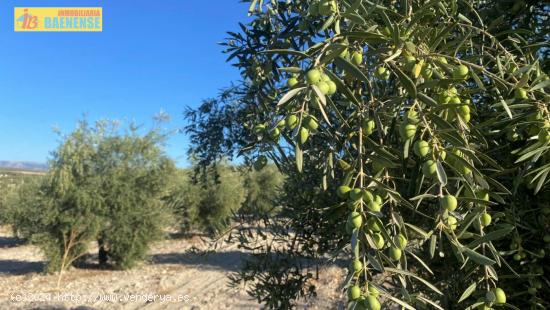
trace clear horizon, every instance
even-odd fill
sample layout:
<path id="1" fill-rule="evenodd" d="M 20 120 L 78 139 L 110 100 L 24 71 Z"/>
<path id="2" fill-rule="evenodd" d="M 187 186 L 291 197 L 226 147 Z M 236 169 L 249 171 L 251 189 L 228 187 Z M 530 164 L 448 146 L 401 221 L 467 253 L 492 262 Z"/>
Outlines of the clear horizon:
<path id="1" fill-rule="evenodd" d="M 64 134 L 71 132 L 84 114 L 90 122 L 100 119 L 116 119 L 151 126 L 155 115 L 162 111 L 170 114 L 171 120 L 165 127 L 171 131 L 184 127 L 183 111 L 186 106 L 196 107 L 203 99 L 215 97 L 220 90 L 239 78 L 238 71 L 228 63 L 219 43 L 225 38 L 227 31 L 238 30 L 238 22 L 246 22 L 248 4 L 237 1 L 220 1 L 214 6 L 208 6 L 198 0 L 179 1 L 175 0 L 152 1 L 75 1 L 61 0 L 47 5 L 61 7 L 98 6 L 103 8 L 103 33 L 22 33 L 13 31 L 13 11 L 16 6 L 36 7 L 44 6 L 44 1 L 29 0 L 24 3 L 8 0 L 0 3 L 0 43 L 9 48 L 0 50 L 0 76 L 4 82 L 0 86 L 0 139 L 5 144 L 0 150 L 0 160 L 44 163 L 60 141 L 53 128 L 57 128 Z M 166 148 L 168 154 L 180 167 L 187 166 L 187 137 L 180 133 L 169 139 Z"/>

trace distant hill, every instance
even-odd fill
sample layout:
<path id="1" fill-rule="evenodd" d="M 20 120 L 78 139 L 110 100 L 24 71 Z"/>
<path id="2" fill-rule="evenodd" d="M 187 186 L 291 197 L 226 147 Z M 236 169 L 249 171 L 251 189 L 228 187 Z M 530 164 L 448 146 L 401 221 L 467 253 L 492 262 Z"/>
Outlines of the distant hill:
<path id="1" fill-rule="evenodd" d="M 29 162 L 13 161 L 1 161 L 0 159 L 0 168 L 14 169 L 18 170 L 35 171 L 46 171 L 47 169 L 47 165 L 42 163 Z"/>

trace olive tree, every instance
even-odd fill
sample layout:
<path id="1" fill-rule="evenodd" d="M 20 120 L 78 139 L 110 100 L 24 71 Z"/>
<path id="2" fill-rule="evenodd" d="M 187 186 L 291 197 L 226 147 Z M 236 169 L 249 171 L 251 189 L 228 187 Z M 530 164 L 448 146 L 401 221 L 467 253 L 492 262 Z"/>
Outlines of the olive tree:
<path id="1" fill-rule="evenodd" d="M 66 137 L 64 142 L 53 153 L 49 163 L 50 169 L 45 177 L 35 182 L 23 185 L 9 197 L 7 203 L 11 215 L 8 222 L 17 234 L 27 239 L 41 248 L 48 260 L 47 272 L 62 271 L 68 267 L 85 254 L 89 242 L 94 239 L 100 228 L 101 220 L 97 213 L 102 204 L 102 200 L 99 194 L 99 179 L 94 173 L 93 163 L 90 159 L 94 153 L 94 148 L 98 142 L 98 134 L 83 121 L 75 131 Z"/>
<path id="2" fill-rule="evenodd" d="M 264 165 L 256 166 L 257 167 L 246 172 L 244 186 L 247 191 L 246 199 L 243 204 L 242 212 L 249 214 L 275 214 L 279 206 L 282 188 L 284 183 L 284 175 L 279 171 L 275 165 L 269 164 Z"/>
<path id="3" fill-rule="evenodd" d="M 203 228 L 198 225 L 198 218 L 199 206 L 203 193 L 200 185 L 195 183 L 193 177 L 193 171 L 186 169 L 177 171 L 174 182 L 169 194 L 165 199 L 166 203 L 171 209 L 174 214 L 176 222 L 181 232 L 187 232 Z"/>
<path id="4" fill-rule="evenodd" d="M 103 202 L 102 225 L 98 238 L 102 263 L 108 258 L 120 268 L 130 268 L 147 254 L 148 247 L 153 242 L 163 238 L 167 227 L 172 223 L 172 212 L 165 203 L 164 198 L 169 194 L 168 190 L 175 171 L 175 166 L 172 160 L 168 158 L 161 147 L 164 137 L 156 131 L 151 131 L 144 135 L 140 135 L 135 129 L 131 128 L 129 132 L 123 135 L 116 134 L 107 136 L 98 144 L 94 161 L 96 174 L 101 177 L 100 194 Z"/>
<path id="5" fill-rule="evenodd" d="M 240 209 L 246 197 L 246 190 L 244 187 L 244 178 L 241 172 L 236 167 L 220 163 L 214 166 L 209 167 L 207 172 L 199 183 L 203 190 L 203 196 L 199 204 L 198 217 L 198 223 L 212 232 L 213 231 L 218 231 L 227 227 L 234 213 Z"/>
<path id="6" fill-rule="evenodd" d="M 238 166 L 231 165 L 224 161 L 217 161 L 213 164 L 202 168 L 198 167 L 191 170 L 182 171 L 179 178 L 179 182 L 172 190 L 170 194 L 166 199 L 168 203 L 174 211 L 183 231 L 188 231 L 193 229 L 210 233 L 215 233 L 228 227 L 234 214 L 242 207 L 247 195 L 247 191 L 245 188 L 245 176 Z M 202 171 L 197 174 L 197 169 Z"/>
<path id="7" fill-rule="evenodd" d="M 243 33 L 231 33 L 225 44 L 231 59 L 236 59 L 244 80 L 240 112 L 229 115 L 244 122 L 242 140 L 233 140 L 243 154 L 268 156 L 292 177 L 304 180 L 297 196 L 311 195 L 306 211 L 283 214 L 291 218 L 292 231 L 279 230 L 281 234 L 296 235 L 299 245 L 283 254 L 294 257 L 331 255 L 348 257 L 350 265 L 344 284 L 350 307 L 380 309 L 382 301 L 408 308 L 487 308 L 503 304 L 520 307 L 547 307 L 548 280 L 544 273 L 544 247 L 548 247 L 548 206 L 543 203 L 549 192 L 550 124 L 548 85 L 548 8 L 542 1 L 531 1 L 524 6 L 510 1 L 405 1 L 317 0 L 261 2 L 253 0 L 249 12 L 255 19 L 242 27 Z M 308 268 L 293 268 L 293 263 L 264 256 L 268 264 L 286 264 L 286 274 L 252 265 L 239 276 L 256 284 L 251 293 L 274 308 L 293 306 L 289 299 L 307 295 Z M 200 134 L 224 131 L 206 127 Z M 272 279 L 281 285 L 269 289 Z M 209 150 L 194 148 L 205 156 Z M 280 289 L 286 280 L 288 291 Z M 283 212 L 295 204 L 291 201 Z M 266 254 L 272 247 L 263 247 Z"/>
<path id="8" fill-rule="evenodd" d="M 172 161 L 166 157 L 161 147 L 163 136 L 154 130 L 141 136 L 134 127 L 121 134 L 118 126 L 112 126 L 106 122 L 98 122 L 95 127 L 81 121 L 76 130 L 64 137 L 59 147 L 52 153 L 47 174 L 36 184 L 23 185 L 8 201 L 13 214 L 10 223 L 18 233 L 42 249 L 48 260 L 47 272 L 58 271 L 62 272 L 86 254 L 91 241 L 98 241 L 100 264 L 109 260 L 118 267 L 127 268 L 143 257 L 152 241 L 159 240 L 169 222 L 170 212 L 163 202 L 163 198 L 166 194 L 166 186 L 169 182 L 175 169 Z"/>

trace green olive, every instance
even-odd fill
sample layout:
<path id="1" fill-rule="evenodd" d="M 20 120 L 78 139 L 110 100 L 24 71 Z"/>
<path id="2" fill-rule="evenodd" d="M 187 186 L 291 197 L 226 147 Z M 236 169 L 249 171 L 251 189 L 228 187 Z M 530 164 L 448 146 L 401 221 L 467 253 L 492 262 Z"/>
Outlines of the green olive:
<path id="1" fill-rule="evenodd" d="M 402 234 L 398 234 L 398 235 L 394 237 L 394 242 L 399 248 L 403 250 L 407 246 L 408 242 L 407 238 Z"/>
<path id="2" fill-rule="evenodd" d="M 491 215 L 485 212 L 481 215 L 480 219 L 481 225 L 485 227 L 490 225 L 492 220 Z"/>
<path id="3" fill-rule="evenodd" d="M 365 202 L 368 203 L 372 202 L 374 199 L 374 198 L 373 194 L 369 191 L 365 189 L 363 189 L 362 192 L 362 197 Z"/>
<path id="4" fill-rule="evenodd" d="M 494 293 L 495 297 L 494 303 L 497 304 L 505 304 L 506 302 L 506 295 L 504 291 L 500 288 L 496 287 L 498 288 L 495 288 L 491 291 Z"/>
<path id="5" fill-rule="evenodd" d="M 381 249 L 384 248 L 385 244 L 385 240 L 383 237 L 380 233 L 373 233 L 372 236 L 373 241 L 377 249 Z"/>
<path id="6" fill-rule="evenodd" d="M 430 148 L 429 143 L 423 140 L 420 140 L 414 143 L 413 150 L 414 152 L 418 157 L 423 158 L 427 156 L 430 150 Z"/>
<path id="7" fill-rule="evenodd" d="M 335 0 L 322 0 L 322 1 L 319 5 L 319 14 L 323 15 L 324 16 L 328 16 L 336 12 L 337 10 L 337 5 Z"/>
<path id="8" fill-rule="evenodd" d="M 418 124 L 420 121 L 418 114 L 413 108 L 411 108 L 407 111 L 406 116 L 407 123 L 412 124 Z"/>
<path id="9" fill-rule="evenodd" d="M 341 198 L 346 198 L 351 189 L 350 187 L 343 185 L 341 186 L 339 186 L 337 190 L 337 195 Z"/>
<path id="10" fill-rule="evenodd" d="M 378 78 L 383 78 L 387 70 L 384 66 L 380 66 L 376 68 L 375 75 Z"/>
<path id="11" fill-rule="evenodd" d="M 373 132 L 375 128 L 375 122 L 372 120 L 364 119 L 363 121 L 362 128 L 363 132 L 366 136 L 370 136 Z"/>
<path id="12" fill-rule="evenodd" d="M 466 66 L 461 64 L 454 69 L 452 74 L 454 79 L 464 79 L 468 76 L 469 70 L 470 69 Z"/>
<path id="13" fill-rule="evenodd" d="M 400 132 L 401 138 L 405 140 L 410 139 L 415 135 L 417 129 L 416 125 L 403 122 L 401 126 L 400 127 Z"/>
<path id="14" fill-rule="evenodd" d="M 299 133 L 299 140 L 300 144 L 305 144 L 307 142 L 309 135 L 309 130 L 307 128 L 303 127 L 301 127 Z"/>
<path id="15" fill-rule="evenodd" d="M 381 231 L 381 227 L 379 225 L 378 221 L 373 217 L 372 217 L 367 220 L 367 228 L 374 232 L 379 232 Z"/>
<path id="16" fill-rule="evenodd" d="M 368 288 L 369 295 L 371 295 L 375 297 L 378 297 L 380 293 L 379 293 L 378 289 L 374 286 L 373 285 L 369 285 Z"/>
<path id="17" fill-rule="evenodd" d="M 381 205 L 375 201 L 372 201 L 368 203 L 367 208 L 371 211 L 376 212 L 380 212 L 381 208 Z"/>
<path id="18" fill-rule="evenodd" d="M 485 189 L 481 189 L 476 192 L 476 197 L 481 200 L 486 201 L 488 202 L 490 199 L 489 192 Z"/>
<path id="19" fill-rule="evenodd" d="M 309 115 L 304 119 L 304 126 L 308 128 L 309 130 L 313 131 L 317 130 L 318 126 L 318 122 L 317 121 L 313 116 Z"/>
<path id="20" fill-rule="evenodd" d="M 287 86 L 290 88 L 294 87 L 298 82 L 297 78 L 293 77 L 292 77 L 290 78 L 289 78 L 287 82 Z"/>
<path id="21" fill-rule="evenodd" d="M 353 270 L 355 274 L 360 272 L 363 268 L 363 265 L 361 261 L 357 259 L 354 259 L 352 263 L 352 270 Z"/>
<path id="22" fill-rule="evenodd" d="M 379 310 L 381 309 L 381 305 L 377 298 L 378 297 L 372 296 L 374 295 L 370 295 L 368 296 L 367 296 L 365 301 L 368 310 Z"/>
<path id="23" fill-rule="evenodd" d="M 451 195 L 444 195 L 444 196 L 440 198 L 440 204 L 441 208 L 442 208 L 449 211 L 454 211 L 457 207 L 457 200 L 455 196 Z"/>
<path id="24" fill-rule="evenodd" d="M 308 84 L 315 84 L 319 83 L 321 78 L 321 74 L 319 70 L 315 69 L 311 69 L 306 73 L 306 77 Z"/>
<path id="25" fill-rule="evenodd" d="M 432 77 L 433 73 L 433 70 L 430 64 L 425 64 L 422 69 L 421 74 L 424 79 L 428 80 Z"/>
<path id="26" fill-rule="evenodd" d="M 329 86 L 328 95 L 332 95 L 332 94 L 336 93 L 337 89 L 337 87 L 336 83 L 331 80 L 325 82 L 329 85 L 327 86 Z"/>
<path id="27" fill-rule="evenodd" d="M 457 224 L 458 222 L 456 218 L 452 216 L 449 216 L 447 219 L 447 224 L 449 228 L 449 229 L 454 230 L 457 228 Z"/>
<path id="28" fill-rule="evenodd" d="M 361 64 L 363 60 L 363 54 L 361 52 L 357 51 L 353 53 L 352 52 L 352 57 L 351 59 L 353 64 L 355 64 L 357 66 L 361 65 Z"/>
<path id="29" fill-rule="evenodd" d="M 280 132 L 279 128 L 276 127 L 274 128 L 270 131 L 270 137 L 271 139 L 276 141 L 278 140 L 280 136 Z"/>
<path id="30" fill-rule="evenodd" d="M 422 171 L 425 177 L 433 177 L 435 174 L 436 176 L 437 170 L 436 163 L 432 160 L 428 160 L 422 164 Z"/>
<path id="31" fill-rule="evenodd" d="M 348 220 L 353 228 L 360 228 L 362 224 L 362 217 L 360 213 L 354 211 L 349 215 Z"/>
<path id="32" fill-rule="evenodd" d="M 514 90 L 514 98 L 518 100 L 523 100 L 528 99 L 527 91 L 525 89 L 519 88 Z"/>
<path id="33" fill-rule="evenodd" d="M 328 83 L 323 81 L 320 82 L 315 85 L 318 87 L 322 94 L 327 95 L 329 93 L 330 89 L 330 87 Z"/>
<path id="34" fill-rule="evenodd" d="M 414 56 L 408 55 L 406 56 L 405 57 L 405 62 L 404 60 L 405 66 L 405 70 L 407 71 L 411 71 L 416 63 L 416 58 Z"/>
<path id="35" fill-rule="evenodd" d="M 355 285 L 348 288 L 348 297 L 350 300 L 354 300 L 358 299 L 361 295 L 361 289 L 356 285 Z"/>
<path id="36" fill-rule="evenodd" d="M 290 130 L 292 130 L 298 125 L 298 121 L 299 121 L 297 116 L 292 114 L 290 115 L 288 115 L 285 120 L 286 127 Z"/>
<path id="37" fill-rule="evenodd" d="M 264 124 L 259 124 L 254 126 L 254 132 L 257 134 L 261 134 L 265 131 L 265 127 L 266 128 Z"/>
<path id="38" fill-rule="evenodd" d="M 389 255 L 392 260 L 397 261 L 401 258 L 402 254 L 402 250 L 396 247 L 392 246 L 389 251 Z"/>
<path id="39" fill-rule="evenodd" d="M 349 192 L 349 196 L 351 200 L 356 201 L 360 200 L 362 197 L 363 193 L 361 189 L 359 188 L 354 188 Z"/>

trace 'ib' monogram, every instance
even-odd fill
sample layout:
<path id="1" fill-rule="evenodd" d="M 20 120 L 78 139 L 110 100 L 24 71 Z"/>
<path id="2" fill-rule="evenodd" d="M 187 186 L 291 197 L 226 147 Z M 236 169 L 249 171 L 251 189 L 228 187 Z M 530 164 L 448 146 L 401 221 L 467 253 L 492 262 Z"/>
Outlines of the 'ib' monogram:
<path id="1" fill-rule="evenodd" d="M 24 11 L 23 18 L 24 16 L 22 27 L 24 29 L 35 29 L 38 25 L 38 18 L 37 16 L 33 16 L 28 13 L 28 9 L 24 9 Z"/>

